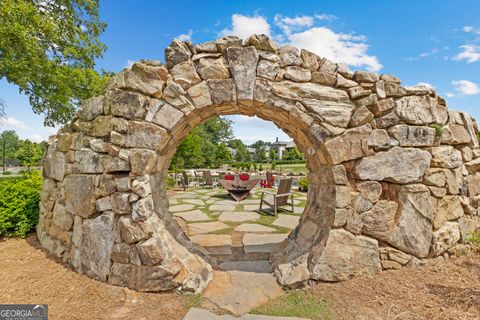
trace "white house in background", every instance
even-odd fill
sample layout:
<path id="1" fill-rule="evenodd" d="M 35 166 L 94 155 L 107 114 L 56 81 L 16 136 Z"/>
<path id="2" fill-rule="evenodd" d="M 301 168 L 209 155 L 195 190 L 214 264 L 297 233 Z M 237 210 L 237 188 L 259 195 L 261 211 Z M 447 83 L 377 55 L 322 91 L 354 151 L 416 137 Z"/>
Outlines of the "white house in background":
<path id="1" fill-rule="evenodd" d="M 278 160 L 283 158 L 283 152 L 292 150 L 296 146 L 294 142 L 292 141 L 287 142 L 285 141 L 279 141 L 277 137 L 275 142 L 271 144 L 270 148 L 274 150 L 275 150 Z"/>

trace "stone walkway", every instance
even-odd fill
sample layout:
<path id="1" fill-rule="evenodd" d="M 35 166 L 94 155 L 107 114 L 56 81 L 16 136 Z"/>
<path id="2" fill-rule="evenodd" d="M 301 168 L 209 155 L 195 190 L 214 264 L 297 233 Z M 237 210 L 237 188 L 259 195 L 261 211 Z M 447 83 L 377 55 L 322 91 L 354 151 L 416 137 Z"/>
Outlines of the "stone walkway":
<path id="1" fill-rule="evenodd" d="M 286 239 L 290 233 L 297 225 L 306 203 L 306 193 L 296 193 L 294 197 L 294 212 L 281 209 L 276 217 L 271 210 L 263 211 L 259 210 L 261 191 L 266 189 L 254 188 L 250 197 L 240 202 L 235 201 L 229 197 L 226 191 L 222 189 L 211 189 L 191 188 L 187 191 L 178 193 L 170 199 L 170 210 L 176 218 L 185 220 L 181 224 L 192 241 L 202 246 L 217 262 L 212 280 L 203 292 L 203 296 L 219 307 L 237 316 L 244 315 L 239 319 L 294 319 L 247 315 L 246 313 L 272 299 L 281 295 L 283 291 L 271 273 L 270 259 L 271 253 L 276 251 L 286 244 Z M 230 315 L 218 316 L 201 309 L 191 309 L 184 319 L 235 319 Z"/>
<path id="2" fill-rule="evenodd" d="M 184 319 L 185 320 L 240 320 L 307 320 L 307 319 L 288 317 L 280 317 L 257 315 L 247 314 L 240 316 L 242 317 L 237 317 L 229 315 L 216 315 L 206 310 L 201 309 L 197 308 L 191 308 L 188 312 Z"/>
<path id="3" fill-rule="evenodd" d="M 268 207 L 264 210 L 259 210 L 261 192 L 267 189 L 254 188 L 250 197 L 240 202 L 233 201 L 224 189 L 216 188 L 212 189 L 204 188 L 191 188 L 186 191 L 176 193 L 170 200 L 170 210 L 174 216 L 184 220 L 185 231 L 191 238 L 195 242 L 202 246 L 221 263 L 226 261 L 269 260 L 270 253 L 285 245 L 285 240 L 289 234 L 297 225 L 306 203 L 306 193 L 295 192 L 294 200 L 295 204 L 294 211 L 279 210 L 278 216 L 274 216 L 272 210 Z M 276 192 L 270 188 L 266 190 Z"/>

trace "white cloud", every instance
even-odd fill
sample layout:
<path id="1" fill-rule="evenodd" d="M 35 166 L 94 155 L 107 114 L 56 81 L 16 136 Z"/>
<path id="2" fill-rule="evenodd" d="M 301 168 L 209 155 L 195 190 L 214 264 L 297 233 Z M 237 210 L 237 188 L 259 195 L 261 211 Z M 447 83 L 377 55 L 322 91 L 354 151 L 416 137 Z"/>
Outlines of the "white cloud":
<path id="1" fill-rule="evenodd" d="M 471 44 L 467 44 L 460 47 L 463 51 L 456 55 L 453 59 L 458 61 L 461 60 L 466 60 L 468 64 L 469 63 L 480 61 L 480 46 L 475 45 Z"/>
<path id="2" fill-rule="evenodd" d="M 455 94 L 450 92 L 447 92 L 446 95 L 448 98 L 452 98 L 455 97 Z"/>
<path id="3" fill-rule="evenodd" d="M 338 18 L 334 15 L 330 14 L 315 14 L 315 18 L 319 20 L 333 20 Z"/>
<path id="4" fill-rule="evenodd" d="M 288 35 L 293 31 L 300 30 L 304 28 L 313 26 L 314 21 L 314 17 L 305 15 L 301 16 L 292 17 L 284 16 L 277 14 L 274 18 L 274 22 L 284 33 Z"/>
<path id="5" fill-rule="evenodd" d="M 405 60 L 409 61 L 420 60 L 418 59 L 426 58 L 430 56 L 433 56 L 440 52 L 440 49 L 436 48 L 434 48 L 429 51 L 420 53 L 420 54 L 414 57 L 409 57 Z M 445 47 L 444 49 L 446 49 Z"/>
<path id="6" fill-rule="evenodd" d="M 193 32 L 190 28 L 187 34 L 181 34 L 176 37 L 178 40 L 185 41 L 191 41 Z"/>
<path id="7" fill-rule="evenodd" d="M 462 29 L 465 33 L 469 33 L 480 34 L 480 28 L 476 28 L 472 26 L 466 26 Z"/>
<path id="8" fill-rule="evenodd" d="M 263 33 L 277 40 L 282 44 L 290 44 L 299 48 L 303 48 L 313 52 L 322 57 L 326 57 L 334 62 L 345 63 L 358 68 L 364 68 L 370 71 L 378 71 L 383 67 L 376 56 L 368 55 L 369 46 L 364 42 L 367 40 L 366 36 L 360 35 L 341 33 L 337 33 L 326 27 L 315 27 L 315 20 L 323 20 L 337 18 L 331 15 L 321 15 L 309 16 L 305 15 L 292 17 L 284 16 L 278 14 L 274 16 L 274 26 L 278 28 L 280 32 L 274 32 L 271 26 L 265 17 L 259 15 L 251 16 L 247 16 L 235 13 L 232 17 L 232 26 L 221 31 L 219 36 L 234 35 L 244 39 L 255 33 L 259 34 Z"/>
<path id="9" fill-rule="evenodd" d="M 415 85 L 418 86 L 422 86 L 426 87 L 430 89 L 434 89 L 434 86 L 432 84 L 424 82 L 419 82 Z"/>
<path id="10" fill-rule="evenodd" d="M 49 139 L 46 139 L 39 134 L 35 134 L 31 136 L 30 135 L 29 140 L 30 140 L 34 142 L 40 142 L 45 140 L 45 141 Z"/>
<path id="11" fill-rule="evenodd" d="M 271 26 L 267 21 L 265 17 L 258 15 L 252 16 L 248 16 L 237 14 L 233 14 L 231 20 L 232 18 L 232 25 L 231 29 L 223 29 L 220 33 L 221 36 L 234 35 L 244 39 L 254 34 L 262 34 L 271 35 Z"/>
<path id="12" fill-rule="evenodd" d="M 458 80 L 456 81 L 452 81 L 451 83 L 455 90 L 459 92 L 460 94 L 465 95 L 474 95 L 480 93 L 480 87 L 476 84 L 470 81 L 466 80 Z"/>
<path id="13" fill-rule="evenodd" d="M 132 67 L 132 65 L 137 61 L 132 60 L 128 59 L 130 60 L 127 60 L 127 65 L 125 66 L 129 68 Z"/>
<path id="14" fill-rule="evenodd" d="M 17 119 L 13 117 L 8 117 L 4 118 L 1 118 L 0 121 L 0 127 L 4 127 L 12 129 L 31 130 L 30 129 L 24 122 Z"/>
<path id="15" fill-rule="evenodd" d="M 305 31 L 289 35 L 287 40 L 294 46 L 312 51 L 322 57 L 325 57 L 335 62 L 345 63 L 355 67 L 364 67 L 370 71 L 378 71 L 383 67 L 376 56 L 372 56 L 367 53 L 369 46 L 361 41 L 365 41 L 365 36 L 356 36 L 351 34 L 337 33 L 326 27 L 314 27 Z"/>

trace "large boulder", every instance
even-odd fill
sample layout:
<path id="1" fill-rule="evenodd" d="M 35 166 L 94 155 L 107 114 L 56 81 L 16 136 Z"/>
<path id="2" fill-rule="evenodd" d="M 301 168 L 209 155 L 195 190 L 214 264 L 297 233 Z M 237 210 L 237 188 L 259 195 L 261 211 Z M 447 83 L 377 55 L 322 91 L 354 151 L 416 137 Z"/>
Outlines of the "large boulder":
<path id="1" fill-rule="evenodd" d="M 392 135 L 399 143 L 400 146 L 405 147 L 416 147 L 433 146 L 435 141 L 436 129 L 425 126 L 415 126 L 401 125 L 397 125 L 389 129 L 389 131 Z"/>
<path id="2" fill-rule="evenodd" d="M 459 224 L 456 222 L 446 222 L 442 227 L 437 230 L 433 232 L 432 243 L 432 255 L 436 256 L 440 255 L 446 251 L 451 248 L 460 240 L 461 236 Z"/>
<path id="3" fill-rule="evenodd" d="M 396 224 L 387 242 L 391 245 L 405 252 L 413 255 L 419 258 L 423 258 L 428 255 L 431 243 L 432 235 L 432 208 L 429 200 L 430 194 L 429 189 L 425 186 L 421 184 L 414 184 L 410 185 L 403 185 L 398 193 L 399 211 L 396 218 Z"/>
<path id="4" fill-rule="evenodd" d="M 381 264 L 380 264 L 378 243 L 376 240 L 362 236 L 356 236 L 342 229 L 331 230 L 326 244 L 318 261 L 312 267 L 311 277 L 316 280 L 331 281 L 339 281 L 348 279 L 352 277 L 366 274 L 375 273 L 381 271 Z"/>
<path id="5" fill-rule="evenodd" d="M 407 96 L 403 97 L 395 101 L 395 110 L 398 116 L 408 124 L 421 125 L 429 124 L 434 122 L 434 118 L 431 112 L 431 106 L 432 100 L 427 96 Z"/>
<path id="6" fill-rule="evenodd" d="M 67 211 L 74 215 L 78 215 L 84 218 L 88 218 L 95 213 L 95 185 L 94 187 L 95 179 L 95 175 L 75 174 L 74 175 L 70 175 L 65 178 L 65 202 Z"/>
<path id="7" fill-rule="evenodd" d="M 355 171 L 358 178 L 364 180 L 387 181 L 398 183 L 403 183 L 420 182 L 425 172 L 430 165 L 431 157 L 430 153 L 420 149 L 395 147 L 387 151 L 378 153 L 369 157 L 365 157 L 358 162 Z"/>
<path id="8" fill-rule="evenodd" d="M 238 102 L 247 102 L 252 103 L 253 99 L 257 64 L 259 56 L 254 46 L 251 47 L 239 48 L 232 47 L 227 49 L 227 53 L 230 71 L 233 77 L 236 87 Z"/>
<path id="9" fill-rule="evenodd" d="M 87 219 L 83 221 L 82 230 L 82 237 L 80 250 L 82 271 L 90 276 L 103 281 L 106 281 L 108 276 L 111 263 L 110 256 L 115 239 L 114 224 L 114 220 L 115 214 L 112 212 L 107 212 L 93 219 Z"/>
<path id="10" fill-rule="evenodd" d="M 370 135 L 371 129 L 370 125 L 366 125 L 361 127 L 346 130 L 344 134 L 329 140 L 325 143 L 325 147 L 329 156 L 333 164 L 338 164 L 342 162 L 360 158 L 368 154 L 368 140 Z"/>

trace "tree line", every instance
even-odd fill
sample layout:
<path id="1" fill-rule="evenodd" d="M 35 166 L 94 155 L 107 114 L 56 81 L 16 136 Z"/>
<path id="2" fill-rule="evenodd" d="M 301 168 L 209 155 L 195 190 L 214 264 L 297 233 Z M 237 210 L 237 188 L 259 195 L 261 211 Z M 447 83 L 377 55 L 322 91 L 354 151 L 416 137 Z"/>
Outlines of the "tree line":
<path id="1" fill-rule="evenodd" d="M 9 167 L 19 166 L 23 166 L 28 169 L 33 166 L 39 166 L 43 158 L 47 145 L 46 141 L 39 142 L 35 142 L 28 139 L 20 139 L 17 133 L 13 130 L 5 130 L 0 135 L 0 150 L 2 162 L 0 164 L 7 172 Z"/>

